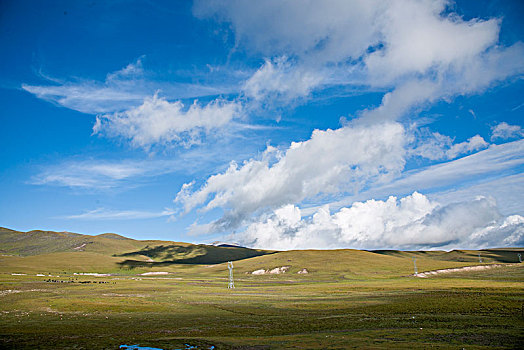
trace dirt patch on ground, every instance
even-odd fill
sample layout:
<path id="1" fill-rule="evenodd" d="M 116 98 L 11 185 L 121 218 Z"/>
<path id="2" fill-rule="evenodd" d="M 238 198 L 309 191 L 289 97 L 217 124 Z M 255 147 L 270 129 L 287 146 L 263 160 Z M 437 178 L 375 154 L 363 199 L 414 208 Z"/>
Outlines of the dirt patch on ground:
<path id="1" fill-rule="evenodd" d="M 460 272 L 473 272 L 486 270 L 500 267 L 505 266 L 500 264 L 495 264 L 491 265 L 484 265 L 470 266 L 458 268 L 443 269 L 423 272 L 412 275 L 420 278 L 425 278 L 441 274 L 444 274 Z"/>
<path id="2" fill-rule="evenodd" d="M 18 290 L 2 290 L 4 291 L 0 291 L 0 296 L 3 296 L 15 293 L 19 293 L 22 291 Z"/>
<path id="3" fill-rule="evenodd" d="M 143 298 L 148 297 L 151 295 L 141 294 L 129 294 L 111 293 L 104 293 L 103 296 L 112 297 L 134 297 Z"/>
<path id="4" fill-rule="evenodd" d="M 264 269 L 254 270 L 256 271 L 251 272 L 252 275 L 256 275 L 273 274 L 282 274 L 287 272 L 290 268 L 290 266 L 283 266 L 281 267 L 274 267 L 276 268 L 266 270 Z"/>
<path id="5" fill-rule="evenodd" d="M 0 291 L 0 296 L 5 296 L 11 294 L 26 292 L 50 292 L 49 290 L 43 289 L 30 289 L 26 290 L 6 290 Z"/>

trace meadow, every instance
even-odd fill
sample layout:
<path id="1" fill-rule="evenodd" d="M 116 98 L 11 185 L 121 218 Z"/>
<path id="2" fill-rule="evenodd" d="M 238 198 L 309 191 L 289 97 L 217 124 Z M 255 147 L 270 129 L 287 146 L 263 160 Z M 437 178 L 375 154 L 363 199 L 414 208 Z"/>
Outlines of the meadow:
<path id="1" fill-rule="evenodd" d="M 228 289 L 228 271 L 226 262 L 209 264 L 175 263 L 171 255 L 165 264 L 120 264 L 132 255 L 110 254 L 106 251 L 80 251 L 65 247 L 62 251 L 13 254 L 15 248 L 12 244 L 10 252 L 2 251 L 0 262 L 0 349 L 118 349 L 123 343 L 165 349 L 185 349 L 192 346 L 198 349 L 273 349 L 420 348 L 453 349 L 521 348 L 524 341 L 524 265 L 515 260 L 520 249 L 481 251 L 484 265 L 497 265 L 487 270 L 457 272 L 422 278 L 413 276 L 413 255 L 417 256 L 418 272 L 440 269 L 479 265 L 477 251 L 431 252 L 415 252 L 339 250 L 270 252 L 234 261 L 235 289 Z M 164 246 L 168 243 L 140 243 L 126 242 L 123 252 L 144 251 L 140 244 L 150 247 Z M 255 270 L 268 270 L 288 266 L 286 273 L 253 275 Z M 210 248 L 214 255 L 209 259 L 220 260 L 220 250 Z M 188 249 L 183 254 L 196 254 Z M 142 275 L 149 272 L 165 273 Z"/>

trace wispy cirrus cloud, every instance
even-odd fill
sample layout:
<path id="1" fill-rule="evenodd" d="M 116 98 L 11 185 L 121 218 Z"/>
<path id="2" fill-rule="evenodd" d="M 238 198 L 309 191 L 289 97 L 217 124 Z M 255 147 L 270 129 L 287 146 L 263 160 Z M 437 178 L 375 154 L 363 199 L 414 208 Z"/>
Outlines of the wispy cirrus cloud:
<path id="1" fill-rule="evenodd" d="M 144 58 L 142 57 L 117 71 L 108 73 L 103 81 L 78 78 L 64 79 L 59 79 L 39 74 L 51 84 L 38 85 L 22 84 L 22 89 L 42 99 L 66 108 L 89 114 L 99 114 L 121 112 L 141 105 L 145 99 L 149 98 L 159 91 L 173 99 L 187 99 L 205 96 L 210 96 L 229 93 L 236 90 L 230 85 L 203 85 L 183 82 L 158 80 L 152 72 L 147 71 L 144 67 Z"/>
<path id="2" fill-rule="evenodd" d="M 97 114 L 93 130 L 94 134 L 128 141 L 134 147 L 148 150 L 153 146 L 178 146 L 187 147 L 201 143 L 202 139 L 212 135 L 220 130 L 230 129 L 241 130 L 243 125 L 249 127 L 242 118 L 242 104 L 237 100 L 228 100 L 221 97 L 203 103 L 196 101 L 196 97 L 214 96 L 235 91 L 234 84 L 202 85 L 172 81 L 155 81 L 143 67 L 142 57 L 118 71 L 107 74 L 105 81 L 76 80 L 68 81 L 52 80 L 53 85 L 31 85 L 23 84 L 22 88 L 40 98 L 67 108 L 90 114 Z M 183 103 L 183 99 L 193 99 L 191 104 Z M 221 134 L 229 134 L 226 130 Z"/>
<path id="3" fill-rule="evenodd" d="M 34 185 L 67 187 L 83 191 L 120 189 L 125 190 L 153 182 L 159 177 L 170 174 L 174 176 L 195 176 L 200 173 L 211 173 L 223 169 L 232 158 L 241 160 L 249 157 L 259 146 L 264 145 L 265 140 L 259 136 L 253 136 L 246 139 L 239 139 L 243 147 L 239 148 L 237 142 L 231 142 L 237 135 L 238 130 L 251 135 L 255 132 L 264 134 L 274 129 L 260 125 L 237 124 L 233 122 L 228 130 L 229 134 L 225 135 L 215 143 L 201 145 L 201 147 L 189 149 L 169 156 L 158 155 L 147 157 L 119 159 L 97 158 L 84 158 L 78 157 L 40 165 L 36 173 L 27 182 Z"/>
<path id="4" fill-rule="evenodd" d="M 511 215 L 516 214 L 524 216 L 524 194 L 522 190 L 524 187 L 524 172 L 518 172 L 514 174 L 510 172 L 496 177 L 488 177 L 487 179 L 473 183 L 469 183 L 459 184 L 443 191 L 433 192 L 430 195 L 431 198 L 436 200 L 441 203 L 449 203 L 463 201 L 472 200 L 479 196 L 492 197 L 496 199 L 499 210 L 504 215 Z"/>
<path id="5" fill-rule="evenodd" d="M 38 174 L 32 177 L 30 183 L 36 185 L 42 185 L 61 186 L 84 189 L 97 189 L 101 190 L 113 188 L 124 185 L 131 186 L 137 185 L 141 181 L 145 179 L 176 171 L 176 163 L 172 161 L 158 160 L 149 160 L 143 161 L 135 160 L 115 161 L 93 160 L 82 160 L 80 161 L 68 161 L 46 167 Z"/>
<path id="6" fill-rule="evenodd" d="M 74 220 L 129 220 L 148 219 L 164 217 L 172 217 L 176 212 L 175 210 L 167 208 L 161 211 L 157 212 L 144 211 L 136 210 L 112 210 L 104 208 L 99 208 L 94 210 L 83 212 L 85 213 L 63 216 L 59 218 Z"/>
<path id="7" fill-rule="evenodd" d="M 421 169 L 417 169 L 405 172 L 400 178 L 380 188 L 383 190 L 405 187 L 415 188 L 427 190 L 428 189 L 449 186 L 466 179 L 470 180 L 481 177 L 496 176 L 501 174 L 505 171 L 517 171 L 524 163 L 524 141 L 521 140 L 499 145 L 492 145 L 487 149 L 465 157 L 448 162 L 432 165 Z"/>
<path id="8" fill-rule="evenodd" d="M 40 85 L 36 85 L 22 84 L 22 89 L 31 93 L 39 98 L 76 111 L 91 114 L 101 113 L 125 109 L 138 103 L 143 100 L 147 93 L 148 89 L 144 87 L 145 83 L 142 59 L 138 60 L 115 72 L 109 73 L 104 81 L 84 80 L 80 79 L 66 80 L 51 78 L 46 79 L 51 80 L 52 84 Z"/>
<path id="9" fill-rule="evenodd" d="M 461 200 L 467 197 L 471 199 L 480 194 L 487 196 L 491 195 L 496 197 L 501 207 L 508 213 L 522 212 L 524 205 L 524 198 L 517 189 L 523 184 L 522 168 L 524 164 L 524 141 L 520 140 L 498 145 L 491 145 L 486 149 L 461 158 L 403 172 L 400 176 L 389 183 L 374 187 L 370 189 L 336 202 L 329 203 L 330 208 L 334 209 L 349 205 L 353 202 L 370 198 L 383 198 L 392 194 L 399 195 L 406 195 L 415 191 L 420 191 L 440 199 L 444 203 Z M 512 198 L 512 203 L 505 203 L 505 198 Z M 308 213 L 316 209 L 312 208 Z"/>

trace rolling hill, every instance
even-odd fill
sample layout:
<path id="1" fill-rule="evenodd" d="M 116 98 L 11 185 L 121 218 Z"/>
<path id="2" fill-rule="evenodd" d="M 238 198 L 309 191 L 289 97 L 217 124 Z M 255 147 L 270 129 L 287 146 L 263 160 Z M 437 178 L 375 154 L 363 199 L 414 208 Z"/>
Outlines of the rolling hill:
<path id="1" fill-rule="evenodd" d="M 418 259 L 422 258 L 427 259 L 432 259 L 442 261 L 449 261 L 475 263 L 479 263 L 479 253 L 483 263 L 515 263 L 519 262 L 518 254 L 520 253 L 523 258 L 524 256 L 524 248 L 496 248 L 494 249 L 468 250 L 436 251 L 410 251 L 388 250 L 375 250 L 371 252 L 383 255 L 410 258 L 415 257 Z"/>
<path id="2" fill-rule="evenodd" d="M 59 232 L 35 230 L 26 232 L 21 232 L 0 227 L 0 253 L 4 260 L 16 261 L 21 265 L 32 265 L 41 266 L 44 261 L 58 268 L 60 264 L 71 265 L 81 267 L 85 264 L 104 270 L 118 268 L 151 268 L 159 266 L 163 267 L 174 264 L 217 264 L 228 261 L 233 261 L 273 253 L 268 251 L 238 247 L 219 247 L 210 245 L 154 240 L 134 240 L 117 234 L 109 233 L 93 236 L 67 232 Z"/>
<path id="3" fill-rule="evenodd" d="M 152 271 L 181 272 L 190 268 L 193 273 L 200 275 L 220 275 L 226 270 L 225 261 L 235 261 L 235 271 L 243 275 L 248 275 L 257 270 L 270 271 L 276 268 L 285 267 L 286 271 L 283 275 L 295 275 L 304 269 L 317 278 L 347 278 L 354 279 L 405 276 L 413 273 L 412 257 L 416 255 L 419 272 L 440 269 L 475 265 L 479 264 L 478 256 L 480 252 L 484 264 L 518 262 L 518 252 L 524 253 L 524 248 L 491 249 L 478 251 L 469 250 L 437 251 L 405 251 L 391 250 L 369 251 L 348 249 L 322 250 L 269 251 L 226 245 L 210 245 L 154 240 L 136 240 L 112 233 L 108 233 L 94 236 L 68 232 L 38 231 L 21 232 L 0 227 L 0 272 L 49 272 L 54 271 L 120 273 L 124 270 L 132 270 L 136 273 Z"/>

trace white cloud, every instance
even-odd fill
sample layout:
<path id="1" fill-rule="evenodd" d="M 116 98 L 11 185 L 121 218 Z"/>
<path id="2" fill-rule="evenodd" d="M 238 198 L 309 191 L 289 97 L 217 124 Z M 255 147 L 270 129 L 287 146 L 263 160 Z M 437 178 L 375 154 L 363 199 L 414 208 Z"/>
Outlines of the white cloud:
<path id="1" fill-rule="evenodd" d="M 294 67 L 292 62 L 285 57 L 280 57 L 273 60 L 266 60 L 264 64 L 246 81 L 243 87 L 243 93 L 258 103 L 274 103 L 278 100 L 285 102 L 296 100 L 308 96 L 313 89 L 321 83 L 324 78 L 320 72 L 309 70 L 301 70 Z"/>
<path id="2" fill-rule="evenodd" d="M 480 195 L 495 197 L 505 214 L 519 213 L 524 214 L 524 196 L 520 195 L 524 177 L 515 174 L 520 174 L 520 169 L 524 163 L 524 141 L 520 140 L 499 145 L 492 145 L 488 148 L 471 155 L 454 160 L 425 167 L 405 171 L 391 182 L 384 184 L 379 184 L 357 194 L 329 203 L 329 206 L 332 210 L 350 205 L 354 202 L 374 198 L 384 198 L 390 195 L 402 196 L 417 191 L 423 191 L 443 204 L 467 199 L 471 200 Z M 308 215 L 317 210 L 313 207 L 304 210 Z"/>
<path id="3" fill-rule="evenodd" d="M 209 177 L 200 189 L 193 191 L 190 186 L 184 186 L 177 196 L 176 201 L 182 203 L 187 211 L 199 207 L 206 211 L 215 208 L 221 208 L 225 210 L 224 216 L 216 222 L 215 229 L 219 230 L 237 226 L 253 214 L 268 209 L 273 209 L 286 204 L 299 202 L 320 195 L 331 195 L 339 193 L 356 192 L 372 183 L 381 183 L 400 173 L 404 166 L 404 146 L 405 140 L 403 127 L 397 123 L 386 123 L 366 127 L 358 126 L 354 127 L 348 126 L 333 130 L 315 130 L 309 140 L 302 142 L 294 142 L 284 153 L 269 146 L 261 159 L 252 159 L 239 166 L 234 161 L 226 172 Z"/>
<path id="4" fill-rule="evenodd" d="M 451 148 L 446 151 L 446 155 L 448 159 L 453 159 L 462 154 L 468 153 L 482 149 L 488 147 L 488 143 L 479 135 L 475 135 L 466 141 L 456 144 L 452 145 Z"/>
<path id="5" fill-rule="evenodd" d="M 452 65 L 444 65 L 429 69 L 426 74 L 420 74 L 408 73 L 401 79 L 394 83 L 393 90 L 384 95 L 380 107 L 364 110 L 359 114 L 363 122 L 373 122 L 385 120 L 397 120 L 409 114 L 416 116 L 417 112 L 438 101 L 451 101 L 456 95 L 468 95 L 481 92 L 493 85 L 510 77 L 524 72 L 524 45 L 520 42 L 508 48 L 494 47 L 478 55 L 468 56 L 468 60 L 463 62 L 456 62 Z"/>
<path id="6" fill-rule="evenodd" d="M 442 187 L 460 183 L 462 181 L 472 181 L 479 178 L 485 178 L 489 176 L 501 175 L 505 171 L 516 169 L 524 164 L 524 141 L 520 140 L 500 145 L 491 145 L 488 149 L 480 151 L 474 154 L 457 159 L 453 161 L 429 166 L 421 169 L 416 169 L 405 172 L 398 179 L 375 190 L 386 191 L 399 191 L 403 189 L 409 191 L 416 189 L 421 190 L 426 190 L 437 187 Z"/>
<path id="7" fill-rule="evenodd" d="M 47 166 L 38 174 L 31 179 L 31 183 L 37 185 L 43 185 L 64 186 L 73 188 L 94 189 L 108 189 L 116 187 L 130 181 L 137 181 L 144 178 L 157 176 L 175 171 L 177 162 L 160 160 L 154 161 L 144 161 L 132 160 L 116 161 L 94 160 L 83 160 L 81 161 L 67 161 L 55 165 Z"/>
<path id="8" fill-rule="evenodd" d="M 514 138 L 519 138 L 524 137 L 524 130 L 520 126 L 516 125 L 511 125 L 505 122 L 501 122 L 492 128 L 492 132 L 491 141 L 499 139 L 504 140 Z"/>
<path id="9" fill-rule="evenodd" d="M 416 192 L 399 200 L 395 197 L 390 197 L 385 201 L 369 200 L 365 202 L 355 202 L 351 207 L 343 208 L 331 215 L 326 207 L 320 208 L 311 218 L 301 218 L 300 209 L 292 205 L 285 206 L 275 211 L 265 219 L 251 224 L 245 231 L 235 235 L 235 239 L 246 245 L 269 249 L 342 248 L 379 249 L 383 248 L 416 249 L 459 247 L 479 248 L 505 246 L 518 246 L 524 244 L 524 217 L 516 215 L 504 219 L 499 213 L 494 200 L 482 197 L 466 202 L 453 203 L 445 206 L 441 205 Z"/>
<path id="10" fill-rule="evenodd" d="M 218 99 L 203 106 L 199 105 L 196 100 L 190 107 L 186 108 L 182 102 L 178 101 L 172 103 L 154 94 L 153 98 L 148 98 L 138 107 L 122 112 L 97 116 L 97 121 L 93 128 L 93 133 L 114 137 L 121 137 L 130 141 L 133 146 L 148 148 L 155 144 L 170 144 L 174 143 L 188 146 L 200 142 L 201 138 L 209 133 L 225 126 L 235 118 L 240 117 L 241 107 L 239 103 Z"/>
<path id="11" fill-rule="evenodd" d="M 524 141 L 520 140 L 499 145 L 492 145 L 488 148 L 477 153 L 448 162 L 432 165 L 403 172 L 400 176 L 387 184 L 376 186 L 358 195 L 361 197 L 352 197 L 344 199 L 334 206 L 341 206 L 350 204 L 355 200 L 382 197 L 392 194 L 405 194 L 417 191 L 435 192 L 447 190 L 451 186 L 456 189 L 464 183 L 473 185 L 518 172 L 520 167 L 524 164 Z"/>
<path id="12" fill-rule="evenodd" d="M 228 134 L 213 143 L 206 144 L 169 155 L 156 154 L 138 158 L 127 158 L 119 159 L 99 157 L 76 157 L 40 164 L 33 167 L 34 174 L 28 182 L 33 185 L 69 187 L 79 191 L 106 190 L 123 190 L 136 187 L 155 181 L 158 176 L 169 174 L 184 178 L 222 171 L 232 159 L 247 159 L 258 149 L 266 144 L 264 137 L 267 131 L 263 126 L 233 123 L 227 129 Z M 252 137 L 235 139 L 239 130 Z M 256 131 L 251 131 L 252 127 Z M 256 136 L 251 135 L 256 132 Z"/>
<path id="13" fill-rule="evenodd" d="M 126 210 L 120 211 L 110 210 L 103 208 L 100 208 L 93 210 L 82 213 L 83 214 L 70 215 L 61 217 L 65 219 L 78 220 L 122 220 L 145 219 L 164 217 L 169 217 L 173 216 L 176 212 L 172 209 L 167 208 L 162 211 L 158 212 L 153 212 L 134 210 Z"/>
<path id="14" fill-rule="evenodd" d="M 497 42 L 499 31 L 499 21 L 495 19 L 484 21 L 477 19 L 466 21 L 453 12 L 447 15 L 441 15 L 450 2 L 446 1 L 395 1 L 390 3 L 385 8 L 378 28 L 382 37 L 383 49 L 374 51 L 366 57 L 366 66 L 374 80 L 381 83 L 388 83 L 407 74 L 426 74 L 429 69 L 443 71 L 452 65 L 462 66 Z"/>
<path id="15" fill-rule="evenodd" d="M 383 6 L 381 1 L 326 1 L 322 2 L 314 1 L 285 1 L 271 0 L 262 2 L 242 1 L 220 1 L 195 1 L 193 13 L 199 18 L 216 17 L 220 20 L 230 22 L 236 35 L 237 46 L 244 47 L 267 56 L 291 55 L 304 56 L 308 54 L 318 55 L 320 59 L 337 62 L 347 57 L 357 56 L 368 47 L 369 43 L 377 40 L 376 31 L 372 22 Z"/>
<path id="16" fill-rule="evenodd" d="M 35 95 L 39 98 L 73 110 L 91 114 L 120 110 L 136 104 L 143 100 L 145 96 L 145 91 L 139 86 L 143 85 L 143 76 L 144 72 L 141 58 L 134 63 L 130 64 L 118 71 L 108 74 L 103 82 L 90 80 L 70 81 L 61 81 L 57 79 L 52 80 L 56 85 L 35 85 L 21 84 L 23 89 Z"/>
<path id="17" fill-rule="evenodd" d="M 236 39 L 235 50 L 241 49 L 265 57 L 264 62 L 243 87 L 247 103 L 256 102 L 284 104 L 310 96 L 313 92 L 334 84 L 354 86 L 386 91 L 379 106 L 360 111 L 350 125 L 334 131 L 315 131 L 311 139 L 276 155 L 276 161 L 267 155 L 261 159 L 248 161 L 240 167 L 235 163 L 224 173 L 209 177 L 200 189 L 184 188 L 175 199 L 185 205 L 186 211 L 198 208 L 205 210 L 223 208 L 224 216 L 211 225 L 206 225 L 206 230 L 217 230 L 238 226 L 248 218 L 285 205 L 318 199 L 317 196 L 354 194 L 360 191 L 386 191 L 392 188 L 431 186 L 440 183 L 439 174 L 447 184 L 459 182 L 462 174 L 452 171 L 472 161 L 461 159 L 455 163 L 441 164 L 433 168 L 409 172 L 388 185 L 382 176 L 388 174 L 390 180 L 402 171 L 406 157 L 417 155 L 434 160 L 448 160 L 489 146 L 479 134 L 454 145 L 452 138 L 436 133 L 426 140 L 402 131 L 393 147 L 387 146 L 392 139 L 375 130 L 382 125 L 394 125 L 407 116 L 415 117 L 420 110 L 438 101 L 450 101 L 456 96 L 481 92 L 497 82 L 524 71 L 524 46 L 520 42 L 508 47 L 498 44 L 500 19 L 464 19 L 454 12 L 450 1 L 327 1 L 269 1 L 261 2 L 216 0 L 195 2 L 194 13 L 199 18 L 214 18 L 230 24 Z M 474 177 L 481 173 L 497 172 L 492 166 L 515 166 L 523 161 L 520 156 L 503 155 L 507 148 L 496 148 L 476 158 L 486 160 L 485 164 L 472 164 L 463 174 Z M 377 159 L 361 159 L 367 152 Z M 336 149 L 327 149 L 324 145 L 336 145 Z M 395 166 L 383 165 L 394 159 Z M 373 153 L 379 148 L 383 154 Z M 358 143 L 363 149 L 353 148 Z M 405 148 L 415 145 L 415 149 Z"/>
<path id="18" fill-rule="evenodd" d="M 135 146 L 147 148 L 154 144 L 172 144 L 189 145 L 200 142 L 203 135 L 226 125 L 240 109 L 248 111 L 258 107 L 289 106 L 310 96 L 315 90 L 334 85 L 387 91 L 379 107 L 366 109 L 357 114 L 363 123 L 398 120 L 437 101 L 450 100 L 457 95 L 476 93 L 497 82 L 524 71 L 524 46 L 520 42 L 508 48 L 498 44 L 500 19 L 477 19 L 465 20 L 453 11 L 452 2 L 445 0 L 408 0 L 387 2 L 366 0 L 290 1 L 271 0 L 255 3 L 241 0 L 229 1 L 195 1 L 193 12 L 199 18 L 213 17 L 230 24 L 236 38 L 235 50 L 245 48 L 264 60 L 260 67 L 242 83 L 230 84 L 228 92 L 236 91 L 244 98 L 235 102 L 219 100 L 204 106 L 192 105 L 187 112 L 180 101 L 171 103 L 156 97 L 151 99 L 152 85 L 146 78 L 141 59 L 114 73 L 110 73 L 103 82 L 81 81 L 49 86 L 22 86 L 28 91 L 44 99 L 87 113 L 101 113 L 94 128 L 95 133 L 126 138 Z M 173 100 L 191 96 L 220 94 L 220 88 L 179 84 Z M 163 86 L 163 95 L 173 97 L 173 92 L 167 93 Z"/>
<path id="19" fill-rule="evenodd" d="M 490 196 L 496 199 L 500 212 L 504 215 L 510 215 L 515 214 L 524 215 L 524 191 L 521 190 L 524 188 L 524 173 L 510 174 L 499 175 L 495 178 L 487 178 L 480 182 L 471 184 L 466 180 L 465 184 L 460 184 L 448 190 L 431 193 L 429 197 L 436 200 L 440 203 L 449 203 L 459 201 L 463 201 L 472 200 L 478 196 Z"/>
<path id="20" fill-rule="evenodd" d="M 211 86 L 187 83 L 169 82 L 155 80 L 154 74 L 145 70 L 143 66 L 142 57 L 118 71 L 108 73 L 103 81 L 76 78 L 63 80 L 53 78 L 40 74 L 44 78 L 52 84 L 42 85 L 36 85 L 22 84 L 22 88 L 39 98 L 66 108 L 89 114 L 109 113 L 120 112 L 138 106 L 157 91 L 161 90 L 163 94 L 178 99 L 217 95 L 238 90 L 238 87 L 230 86 Z"/>
<path id="21" fill-rule="evenodd" d="M 439 100 L 482 91 L 493 83 L 524 71 L 524 48 L 521 42 L 507 48 L 498 44 L 501 20 L 497 19 L 477 19 L 465 20 L 453 11 L 452 2 L 445 0 L 416 1 L 412 0 L 386 2 L 365 0 L 359 1 L 334 0 L 328 1 L 266 1 L 255 4 L 251 1 L 196 1 L 193 14 L 201 18 L 213 17 L 221 21 L 230 23 L 236 38 L 236 48 L 270 57 L 245 85 L 247 95 L 259 99 L 278 97 L 273 103 L 287 104 L 289 100 L 304 97 L 327 84 L 349 84 L 389 89 L 380 107 L 363 113 L 370 120 L 396 120 L 415 108 L 422 108 Z M 290 98 L 281 100 L 282 95 Z"/>
<path id="22" fill-rule="evenodd" d="M 262 215 L 269 210 L 293 203 L 326 203 L 327 200 L 349 194 L 347 198 L 328 204 L 332 209 L 370 198 L 382 198 L 391 194 L 403 195 L 415 191 L 444 191 L 450 187 L 463 188 L 463 183 L 472 186 L 512 172 L 524 163 L 523 152 L 524 142 L 520 141 L 499 145 L 491 145 L 488 149 L 452 161 L 403 172 L 405 158 L 414 156 L 405 150 L 408 138 L 399 123 L 368 126 L 347 126 L 337 130 L 316 131 L 310 140 L 292 145 L 284 153 L 270 147 L 261 159 L 253 159 L 239 166 L 234 162 L 227 171 L 210 177 L 200 189 L 194 189 L 192 184 L 185 185 L 178 194 L 176 200 L 185 206 L 186 212 L 196 208 L 206 211 L 219 207 L 225 211 L 223 216 L 212 224 L 192 227 L 191 231 L 203 233 L 239 227 L 247 222 L 250 218 Z M 483 138 L 473 137 L 468 141 L 453 145 L 450 138 L 446 149 L 439 148 L 440 155 L 444 158 L 475 149 L 479 145 L 484 147 Z M 308 216 L 313 209 L 307 209 Z M 490 191 L 481 191 L 483 195 Z"/>
<path id="23" fill-rule="evenodd" d="M 101 86 L 95 82 L 84 82 L 80 84 L 68 83 L 57 86 L 33 86 L 25 84 L 21 85 L 23 89 L 35 95 L 39 98 L 47 101 L 52 102 L 64 107 L 88 114 L 101 113 L 109 111 L 119 110 L 140 102 L 144 98 L 143 94 L 131 91 L 127 91 L 113 87 Z"/>
<path id="24" fill-rule="evenodd" d="M 486 150 L 452 161 L 403 172 L 405 158 L 413 155 L 406 151 L 407 136 L 399 123 L 369 126 L 351 125 L 335 130 L 315 131 L 310 140 L 293 144 L 284 152 L 270 147 L 261 159 L 252 159 L 239 166 L 233 162 L 226 172 L 209 177 L 205 184 L 194 190 L 194 183 L 184 185 L 177 196 L 176 201 L 184 205 L 186 212 L 198 208 L 203 211 L 219 208 L 224 210 L 223 216 L 211 224 L 191 226 L 192 233 L 206 233 L 239 227 L 267 212 L 286 205 L 300 203 L 312 204 L 323 203 L 343 195 L 350 197 L 328 204 L 332 209 L 370 198 L 383 198 L 391 194 L 403 195 L 417 190 L 434 192 L 447 190 L 451 186 L 464 189 L 463 184 L 475 185 L 514 171 L 524 163 L 524 140 L 501 145 L 492 145 Z M 454 148 L 450 141 L 447 149 L 439 154 L 444 157 L 451 150 L 452 155 L 471 150 L 483 144 L 481 137 L 473 137 Z M 307 216 L 317 209 L 306 209 Z M 483 195 L 490 191 L 482 191 Z"/>
<path id="25" fill-rule="evenodd" d="M 418 130 L 418 134 L 413 138 L 416 144 L 411 151 L 412 156 L 419 156 L 427 159 L 434 160 L 446 159 L 446 149 L 449 149 L 453 145 L 453 140 L 451 137 L 435 132 L 431 133 L 428 129 L 423 128 Z"/>
<path id="26" fill-rule="evenodd" d="M 409 152 L 414 156 L 420 156 L 427 159 L 434 160 L 453 159 L 461 155 L 479 150 L 488 147 L 489 145 L 481 136 L 476 135 L 461 143 L 453 143 L 453 139 L 437 132 L 431 133 L 426 132 L 426 130 L 422 130 L 415 138 L 416 146 Z"/>

